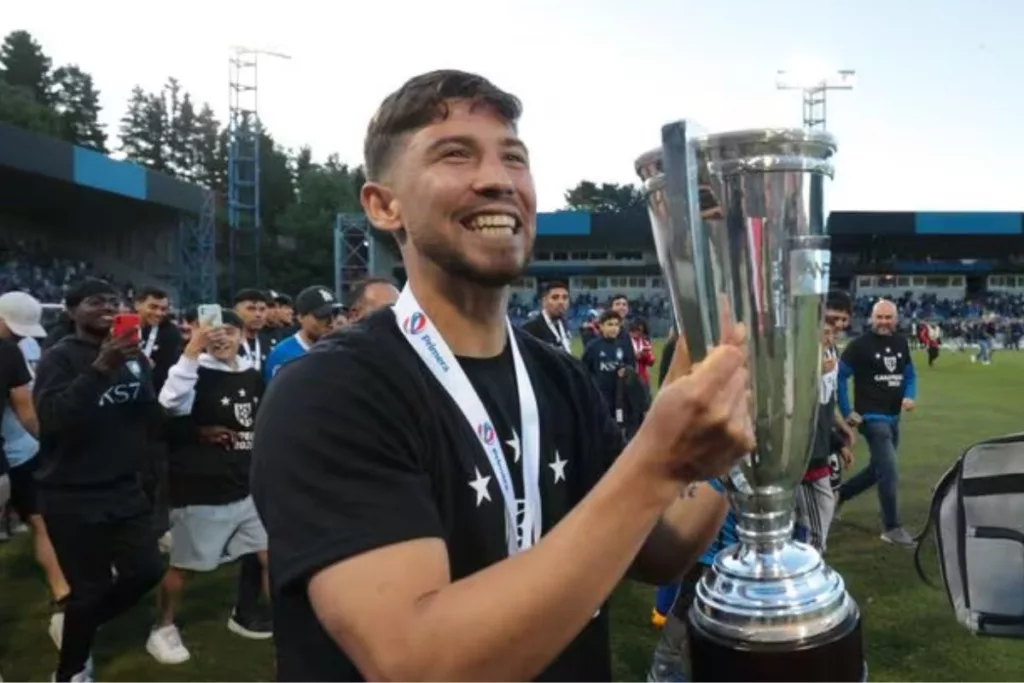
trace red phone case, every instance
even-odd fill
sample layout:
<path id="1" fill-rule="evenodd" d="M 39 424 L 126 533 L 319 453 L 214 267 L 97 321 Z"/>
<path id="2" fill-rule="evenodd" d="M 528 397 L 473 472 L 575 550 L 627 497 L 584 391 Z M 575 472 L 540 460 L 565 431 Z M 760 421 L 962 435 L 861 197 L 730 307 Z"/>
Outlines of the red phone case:
<path id="1" fill-rule="evenodd" d="M 133 336 L 137 340 L 139 335 L 140 317 L 135 314 L 120 314 L 114 317 L 112 332 L 112 336 L 117 337 L 123 336 L 129 332 L 133 332 Z"/>

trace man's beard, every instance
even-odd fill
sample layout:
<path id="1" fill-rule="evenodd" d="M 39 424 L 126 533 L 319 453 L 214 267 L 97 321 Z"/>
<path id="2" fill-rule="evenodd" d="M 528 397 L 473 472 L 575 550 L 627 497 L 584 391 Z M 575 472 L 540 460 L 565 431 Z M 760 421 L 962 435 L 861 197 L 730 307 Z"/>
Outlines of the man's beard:
<path id="1" fill-rule="evenodd" d="M 421 251 L 425 257 L 431 260 L 442 270 L 452 276 L 472 284 L 487 288 L 499 289 L 511 284 L 523 276 L 532 257 L 532 249 L 527 252 L 523 262 L 520 266 L 512 269 L 485 272 L 480 270 L 459 254 L 441 245 L 426 244 L 421 246 Z"/>

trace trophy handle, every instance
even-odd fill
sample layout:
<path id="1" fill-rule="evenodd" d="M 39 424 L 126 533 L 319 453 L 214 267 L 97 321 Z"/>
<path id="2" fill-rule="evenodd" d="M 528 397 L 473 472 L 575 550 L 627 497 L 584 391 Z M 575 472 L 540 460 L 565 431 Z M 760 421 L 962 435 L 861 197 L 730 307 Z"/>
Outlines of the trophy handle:
<path id="1" fill-rule="evenodd" d="M 701 134 L 697 125 L 690 121 L 684 120 L 665 125 L 662 129 L 662 161 L 664 172 L 664 191 L 669 208 L 663 232 L 655 242 L 664 251 L 660 259 L 665 270 L 678 332 L 685 338 L 693 363 L 706 358 L 707 350 L 715 344 L 717 312 L 703 302 L 715 299 L 715 293 L 709 286 L 708 260 L 702 257 L 708 243 L 703 225 L 697 144 Z M 701 325 L 683 325 L 682 321 L 701 320 Z"/>

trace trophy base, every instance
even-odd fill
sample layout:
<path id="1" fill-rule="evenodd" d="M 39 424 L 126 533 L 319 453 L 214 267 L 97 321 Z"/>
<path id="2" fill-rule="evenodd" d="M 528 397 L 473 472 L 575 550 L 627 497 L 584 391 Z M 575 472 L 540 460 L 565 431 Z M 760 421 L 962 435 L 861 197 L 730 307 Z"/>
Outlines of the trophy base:
<path id="1" fill-rule="evenodd" d="M 692 669 L 691 679 L 695 681 L 819 681 L 854 682 L 867 680 L 862 638 L 860 612 L 855 609 L 848 617 L 831 631 L 800 642 L 770 643 L 731 642 L 708 632 L 691 618 L 688 624 L 690 660 Z"/>

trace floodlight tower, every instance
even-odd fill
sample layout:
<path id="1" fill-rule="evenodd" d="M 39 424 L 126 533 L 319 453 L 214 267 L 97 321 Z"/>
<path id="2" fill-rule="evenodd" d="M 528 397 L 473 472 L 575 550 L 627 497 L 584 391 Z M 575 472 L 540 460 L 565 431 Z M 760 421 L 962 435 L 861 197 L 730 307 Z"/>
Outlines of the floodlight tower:
<path id="1" fill-rule="evenodd" d="M 801 73 L 783 70 L 776 71 L 776 87 L 780 90 L 801 90 L 803 97 L 803 126 L 808 129 L 824 129 L 826 125 L 826 97 L 829 90 L 853 90 L 857 73 L 851 69 L 844 69 L 829 73 Z"/>
<path id="2" fill-rule="evenodd" d="M 260 155 L 261 125 L 258 113 L 258 62 L 260 56 L 291 60 L 290 56 L 277 52 L 233 46 L 229 60 L 228 180 L 229 266 L 230 297 L 242 286 L 260 287 L 261 283 L 260 262 L 261 237 L 260 170 Z"/>

